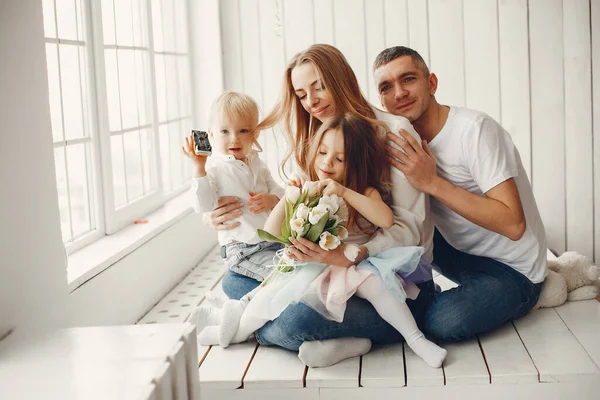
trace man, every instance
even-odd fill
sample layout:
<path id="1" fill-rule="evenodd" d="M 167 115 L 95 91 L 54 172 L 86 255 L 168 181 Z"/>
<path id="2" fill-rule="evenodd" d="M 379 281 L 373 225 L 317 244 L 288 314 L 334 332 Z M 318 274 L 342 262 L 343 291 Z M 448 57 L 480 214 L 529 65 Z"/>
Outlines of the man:
<path id="1" fill-rule="evenodd" d="M 537 302 L 546 273 L 546 238 L 543 225 L 520 156 L 509 135 L 497 122 L 482 112 L 439 104 L 435 97 L 438 81 L 417 52 L 409 48 L 398 46 L 381 51 L 374 63 L 374 75 L 381 103 L 386 111 L 408 118 L 422 139 L 421 144 L 405 131 L 399 132 L 403 139 L 389 133 L 389 139 L 399 147 L 388 146 L 390 161 L 415 187 L 431 196 L 431 211 L 436 228 L 434 236 L 434 262 L 445 276 L 458 283 L 459 287 L 437 294 L 426 313 L 423 329 L 429 336 L 446 341 L 464 340 L 494 329 L 506 322 L 527 314 Z"/>

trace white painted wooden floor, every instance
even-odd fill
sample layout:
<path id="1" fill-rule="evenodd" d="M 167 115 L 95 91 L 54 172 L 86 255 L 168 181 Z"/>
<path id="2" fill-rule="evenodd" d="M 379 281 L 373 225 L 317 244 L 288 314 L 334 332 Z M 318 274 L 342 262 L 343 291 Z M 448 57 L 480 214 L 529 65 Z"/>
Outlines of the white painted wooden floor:
<path id="1" fill-rule="evenodd" d="M 600 303 L 595 300 L 581 302 L 569 302 L 559 308 L 538 310 L 521 319 L 505 325 L 497 331 L 474 340 L 456 344 L 442 344 L 448 351 L 448 357 L 441 369 L 432 369 L 401 344 L 374 349 L 363 357 L 347 360 L 329 368 L 313 369 L 304 366 L 295 353 L 279 348 L 260 346 L 254 341 L 226 348 L 199 346 L 199 375 L 202 399 L 346 399 L 387 399 L 410 395 L 412 400 L 437 396 L 453 399 L 477 398 L 502 399 L 600 399 Z M 184 321 L 191 309 L 203 300 L 203 293 L 218 284 L 223 271 L 216 248 L 168 295 L 138 323 L 160 323 Z"/>

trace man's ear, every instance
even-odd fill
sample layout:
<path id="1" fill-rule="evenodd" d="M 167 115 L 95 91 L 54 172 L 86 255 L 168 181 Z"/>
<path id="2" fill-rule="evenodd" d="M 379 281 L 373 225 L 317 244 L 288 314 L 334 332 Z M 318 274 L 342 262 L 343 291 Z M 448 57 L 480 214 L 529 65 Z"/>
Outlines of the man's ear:
<path id="1" fill-rule="evenodd" d="M 430 95 L 435 95 L 438 85 L 438 80 L 437 76 L 433 73 L 432 72 L 429 76 L 429 91 Z"/>

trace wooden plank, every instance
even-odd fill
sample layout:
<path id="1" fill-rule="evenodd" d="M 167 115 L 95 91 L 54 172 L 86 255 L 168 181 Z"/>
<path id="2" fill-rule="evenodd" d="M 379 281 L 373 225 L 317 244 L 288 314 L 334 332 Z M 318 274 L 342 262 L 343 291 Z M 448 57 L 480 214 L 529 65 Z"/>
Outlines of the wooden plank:
<path id="1" fill-rule="evenodd" d="M 314 14 L 315 36 L 315 43 L 321 43 L 333 45 L 335 46 L 335 38 L 334 34 L 335 26 L 335 20 L 333 10 L 333 0 L 319 0 L 314 4 L 319 6 L 313 8 Z"/>
<path id="2" fill-rule="evenodd" d="M 562 0 L 529 0 L 530 39 L 530 56 L 531 76 L 531 100 L 532 146 L 535 152 L 532 162 L 532 184 L 535 197 L 546 231 L 549 247 L 561 253 L 565 251 L 565 157 L 564 153 L 565 143 L 564 127 L 565 128 L 564 98 L 560 94 L 564 84 L 563 53 Z M 548 88 L 557 88 L 559 95 L 548 96 Z"/>
<path id="3" fill-rule="evenodd" d="M 444 386 L 445 384 L 444 372 L 442 368 L 431 368 L 404 343 L 404 350 L 406 374 L 406 387 L 419 387 Z"/>
<path id="4" fill-rule="evenodd" d="M 513 141 L 519 151 L 524 168 L 531 180 L 531 150 L 530 107 L 529 74 L 528 11 L 527 0 L 505 0 L 498 3 L 500 64 L 501 124 L 511 135 Z"/>
<path id="5" fill-rule="evenodd" d="M 305 369 L 304 365 L 297 356 L 297 352 L 289 351 L 279 347 L 259 346 L 257 351 L 244 379 L 244 389 L 263 389 L 286 388 L 302 388 Z"/>
<path id="6" fill-rule="evenodd" d="M 224 80 L 224 89 L 234 91 L 244 91 L 242 54 L 240 36 L 240 12 L 237 0 L 222 0 L 220 3 L 220 13 L 222 21 L 227 21 L 225 27 L 221 29 L 222 51 L 223 56 L 222 63 L 224 72 L 223 76 Z"/>
<path id="7" fill-rule="evenodd" d="M 257 346 L 257 342 L 246 342 L 239 344 L 233 345 L 225 349 L 218 346 L 212 346 L 199 369 L 199 375 L 201 388 L 214 389 L 238 389 L 242 384 L 242 378 L 251 360 Z"/>
<path id="8" fill-rule="evenodd" d="M 464 36 L 466 95 L 466 106 L 470 108 L 485 112 L 497 121 L 500 121 L 500 86 L 497 0 L 463 0 Z"/>
<path id="9" fill-rule="evenodd" d="M 600 372 L 584 349 L 570 331 L 553 308 L 539 309 L 514 322 L 516 328 L 539 373 L 540 382 L 563 382 L 593 379 L 600 379 Z"/>
<path id="10" fill-rule="evenodd" d="M 591 25 L 592 63 L 592 79 L 593 91 L 592 95 L 593 113 L 593 147 L 594 181 L 594 199 L 595 221 L 594 225 L 595 229 L 594 236 L 595 240 L 594 245 L 595 249 L 594 254 L 595 263 L 600 263 L 600 0 L 591 0 L 591 16 L 590 21 Z"/>
<path id="11" fill-rule="evenodd" d="M 409 42 L 409 46 L 420 54 L 428 66 L 429 64 L 429 28 L 428 3 L 421 0 L 408 0 L 408 24 L 409 30 L 408 34 Z"/>
<path id="12" fill-rule="evenodd" d="M 409 32 L 408 7 L 407 0 L 384 0 L 384 15 L 385 37 L 385 41 L 386 47 L 401 46 L 409 46 Z"/>
<path id="13" fill-rule="evenodd" d="M 475 338 L 464 342 L 443 344 L 443 346 L 448 352 L 447 358 L 444 362 L 444 372 L 446 379 L 446 385 L 484 385 L 490 383 L 490 378 L 486 364 L 478 342 Z"/>
<path id="14" fill-rule="evenodd" d="M 245 0 L 239 2 L 239 10 L 242 20 L 240 26 L 241 49 L 243 66 L 242 70 L 244 85 L 244 92 L 249 95 L 259 104 L 263 104 L 262 77 L 261 73 L 263 60 L 261 56 L 262 50 L 262 45 L 260 42 L 259 23 L 258 6 L 258 0 Z"/>
<path id="15" fill-rule="evenodd" d="M 574 302 L 567 302 L 559 307 L 555 308 L 555 310 L 584 349 L 597 366 L 600 367 L 600 302 L 594 299 L 590 300 Z"/>
<path id="16" fill-rule="evenodd" d="M 402 342 L 394 345 L 383 346 L 373 349 L 368 353 L 362 357 L 361 377 L 360 382 L 362 387 L 402 387 L 406 386 L 405 375 L 403 348 Z"/>
<path id="17" fill-rule="evenodd" d="M 465 81 L 464 70 L 463 27 L 462 4 L 461 0 L 429 0 L 430 55 L 430 69 L 438 76 L 439 83 L 435 98 L 442 104 L 451 104 L 457 106 L 465 106 Z"/>
<path id="18" fill-rule="evenodd" d="M 564 134 L 567 138 L 565 152 L 566 229 L 566 248 L 580 253 L 593 258 L 594 246 L 593 239 L 594 229 L 592 216 L 594 211 L 593 186 L 592 106 L 590 28 L 590 17 L 589 0 L 571 0 L 563 2 L 564 58 L 564 70 L 565 130 Z"/>
<path id="19" fill-rule="evenodd" d="M 492 332 L 480 337 L 480 342 L 483 354 L 489 370 L 492 384 L 509 384 L 534 383 L 538 382 L 538 373 L 511 321 Z"/>
<path id="20" fill-rule="evenodd" d="M 360 357 L 354 357 L 343 361 L 330 367 L 322 368 L 308 368 L 306 376 L 306 387 L 333 388 L 352 387 L 357 388 L 359 380 L 360 361 Z"/>
<path id="21" fill-rule="evenodd" d="M 384 5 L 383 0 L 376 0 L 365 3 L 365 15 L 366 45 L 367 85 L 364 92 L 370 102 L 377 107 L 381 108 L 376 85 L 372 71 L 373 62 L 379 53 L 386 48 L 385 41 L 385 27 L 382 23 L 382 19 L 384 15 Z"/>
<path id="22" fill-rule="evenodd" d="M 286 0 L 279 3 L 282 10 L 283 17 L 285 46 L 285 56 L 286 60 L 290 60 L 295 54 L 306 49 L 315 42 L 315 30 L 313 17 L 312 2 L 308 2 L 304 0 Z"/>
<path id="23" fill-rule="evenodd" d="M 366 53 L 365 32 L 364 4 L 362 0 L 334 0 L 335 32 L 336 47 L 343 53 L 355 74 L 362 92 L 367 94 L 367 66 L 368 62 L 365 58 Z"/>

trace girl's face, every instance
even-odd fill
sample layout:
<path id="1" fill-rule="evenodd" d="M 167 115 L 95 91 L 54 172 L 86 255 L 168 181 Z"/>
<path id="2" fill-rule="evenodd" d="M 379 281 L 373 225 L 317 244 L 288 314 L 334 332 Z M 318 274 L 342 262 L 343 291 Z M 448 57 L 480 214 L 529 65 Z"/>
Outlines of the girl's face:
<path id="1" fill-rule="evenodd" d="M 312 116 L 322 122 L 334 116 L 336 112 L 330 92 L 324 86 L 313 64 L 309 62 L 306 62 L 293 68 L 291 75 L 292 86 L 304 109 Z"/>
<path id="2" fill-rule="evenodd" d="M 327 179 L 331 179 L 339 183 L 343 182 L 344 178 L 345 165 L 344 152 L 344 138 L 342 132 L 338 129 L 330 129 L 324 133 L 315 158 L 314 166 L 315 172 L 320 180 Z"/>

